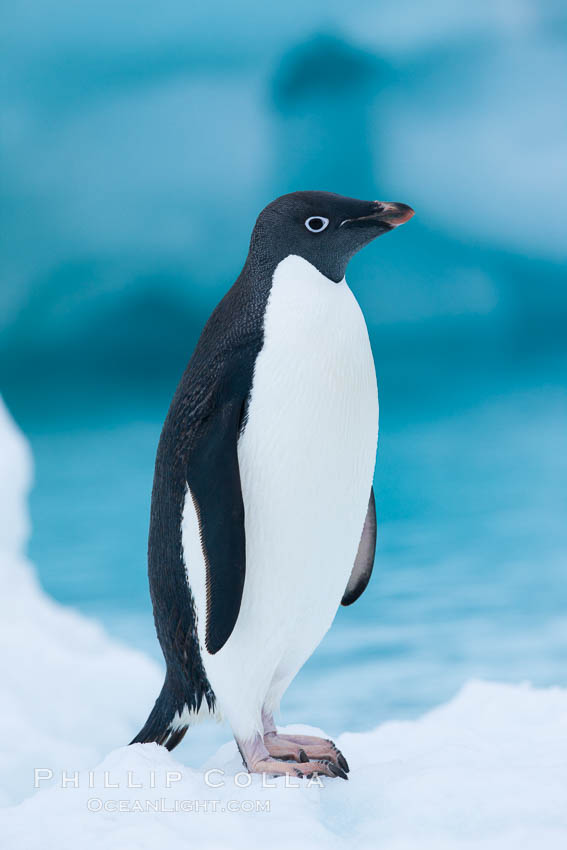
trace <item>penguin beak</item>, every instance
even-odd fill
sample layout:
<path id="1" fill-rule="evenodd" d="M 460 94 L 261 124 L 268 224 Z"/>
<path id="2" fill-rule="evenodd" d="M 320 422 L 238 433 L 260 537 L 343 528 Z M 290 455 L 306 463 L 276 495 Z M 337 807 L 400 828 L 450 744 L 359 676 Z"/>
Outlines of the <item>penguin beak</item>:
<path id="1" fill-rule="evenodd" d="M 372 210 L 369 214 L 355 218 L 347 219 L 341 222 L 341 227 L 349 223 L 371 224 L 375 223 L 389 230 L 394 228 L 408 221 L 414 214 L 414 210 L 408 205 L 401 203 L 374 201 L 372 204 Z"/>

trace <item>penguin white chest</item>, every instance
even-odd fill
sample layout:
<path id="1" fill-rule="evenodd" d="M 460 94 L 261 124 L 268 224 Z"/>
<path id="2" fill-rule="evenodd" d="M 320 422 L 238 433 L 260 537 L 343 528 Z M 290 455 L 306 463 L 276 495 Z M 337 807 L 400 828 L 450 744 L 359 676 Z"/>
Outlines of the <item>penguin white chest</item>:
<path id="1" fill-rule="evenodd" d="M 327 631 L 338 608 L 352 569 L 363 527 L 374 470 L 378 428 L 378 400 L 374 365 L 365 322 L 358 304 L 345 281 L 335 284 L 302 258 L 291 255 L 277 266 L 265 314 L 263 347 L 256 361 L 245 426 L 237 447 L 245 512 L 246 576 L 239 615 L 232 634 L 220 651 L 210 656 L 204 642 L 206 601 L 205 568 L 194 507 L 188 492 L 183 522 L 183 544 L 189 580 L 194 598 L 202 659 L 211 685 L 236 734 L 244 738 L 260 727 L 261 706 L 275 707 L 286 688 Z"/>
<path id="2" fill-rule="evenodd" d="M 378 402 L 375 369 L 366 326 L 360 307 L 345 281 L 334 283 L 301 257 L 289 255 L 276 269 L 265 315 L 263 349 L 257 357 L 248 411 L 248 420 L 238 448 L 246 522 L 246 580 L 239 621 L 254 622 L 259 609 L 267 613 L 266 621 L 282 640 L 279 649 L 287 656 L 302 656 L 300 667 L 321 639 L 334 617 L 353 565 L 364 522 L 374 470 L 378 429 Z"/>

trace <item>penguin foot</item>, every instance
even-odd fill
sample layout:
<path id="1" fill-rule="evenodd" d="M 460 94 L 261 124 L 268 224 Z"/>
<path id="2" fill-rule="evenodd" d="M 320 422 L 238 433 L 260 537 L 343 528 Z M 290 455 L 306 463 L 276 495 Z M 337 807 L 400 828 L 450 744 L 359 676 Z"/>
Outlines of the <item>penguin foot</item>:
<path id="1" fill-rule="evenodd" d="M 301 762 L 283 761 L 273 758 L 264 758 L 248 768 L 250 773 L 265 773 L 273 776 L 284 775 L 289 775 L 301 778 L 311 778 L 315 775 L 325 775 L 333 778 L 337 777 L 348 780 L 347 774 L 339 767 L 335 763 L 328 760 L 306 761 Z"/>
<path id="2" fill-rule="evenodd" d="M 333 741 L 313 736 L 280 734 L 276 732 L 269 732 L 264 735 L 264 744 L 269 753 L 273 758 L 290 759 L 303 763 L 322 760 L 330 762 L 341 770 L 345 774 L 349 772 L 349 767 L 345 758 Z"/>
<path id="3" fill-rule="evenodd" d="M 301 745 L 293 742 L 290 737 L 290 743 L 279 743 L 275 746 L 275 740 L 284 738 L 274 733 L 270 733 L 263 738 L 259 735 L 247 741 L 237 741 L 237 745 L 245 765 L 250 773 L 265 773 L 273 776 L 286 775 L 309 778 L 315 775 L 323 775 L 348 779 L 347 773 L 335 758 L 318 758 L 310 759 Z M 273 755 L 266 742 L 266 738 L 271 738 L 270 746 L 285 753 L 279 758 Z M 298 738 L 326 743 L 328 753 L 330 742 L 308 736 L 294 736 Z M 335 752 L 347 763 L 335 747 Z"/>

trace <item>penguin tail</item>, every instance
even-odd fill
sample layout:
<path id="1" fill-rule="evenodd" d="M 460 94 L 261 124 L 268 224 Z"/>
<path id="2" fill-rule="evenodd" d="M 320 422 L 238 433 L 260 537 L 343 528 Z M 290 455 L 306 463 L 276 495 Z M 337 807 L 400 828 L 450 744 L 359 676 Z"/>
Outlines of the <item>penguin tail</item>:
<path id="1" fill-rule="evenodd" d="M 179 702 L 174 693 L 166 676 L 165 682 L 152 710 L 144 726 L 130 744 L 154 742 L 164 746 L 169 750 L 174 749 L 183 738 L 189 726 L 189 711 L 184 703 L 179 708 Z"/>

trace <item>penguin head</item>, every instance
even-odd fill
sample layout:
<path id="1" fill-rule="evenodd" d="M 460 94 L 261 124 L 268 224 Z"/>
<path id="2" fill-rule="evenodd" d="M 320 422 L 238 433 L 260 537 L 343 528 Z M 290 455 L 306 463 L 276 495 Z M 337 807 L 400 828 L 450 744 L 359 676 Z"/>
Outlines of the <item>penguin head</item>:
<path id="1" fill-rule="evenodd" d="M 300 256 L 312 264 L 324 275 L 335 282 L 342 281 L 348 263 L 354 254 L 377 237 L 392 230 L 410 219 L 414 214 L 413 208 L 401 203 L 359 200 L 321 191 L 300 191 L 281 196 L 268 205 L 259 215 L 251 239 L 251 256 L 277 263 L 292 254 Z"/>

